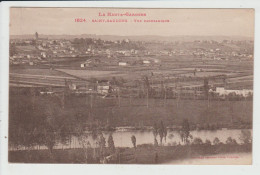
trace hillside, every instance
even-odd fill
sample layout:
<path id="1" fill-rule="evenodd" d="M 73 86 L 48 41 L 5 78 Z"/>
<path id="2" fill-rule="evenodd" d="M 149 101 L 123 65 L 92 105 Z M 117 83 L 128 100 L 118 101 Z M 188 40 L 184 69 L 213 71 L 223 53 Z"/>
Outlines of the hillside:
<path id="1" fill-rule="evenodd" d="M 181 41 L 186 41 L 205 40 L 212 40 L 216 41 L 229 40 L 253 40 L 253 38 L 242 36 L 157 36 L 148 35 L 142 36 L 125 36 L 105 35 L 95 35 L 91 34 L 73 35 L 40 35 L 41 38 L 56 39 L 65 39 L 84 38 L 92 38 L 105 40 L 109 40 L 113 41 L 127 39 L 125 38 L 135 41 L 166 41 L 170 42 Z M 34 35 L 10 35 L 10 39 L 30 39 L 34 38 Z"/>

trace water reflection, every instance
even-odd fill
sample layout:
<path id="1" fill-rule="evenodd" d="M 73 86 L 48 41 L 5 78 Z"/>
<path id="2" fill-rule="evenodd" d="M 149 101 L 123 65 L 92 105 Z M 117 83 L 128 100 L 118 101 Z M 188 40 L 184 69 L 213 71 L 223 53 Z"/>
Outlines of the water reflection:
<path id="1" fill-rule="evenodd" d="M 143 144 L 153 144 L 154 142 L 154 136 L 152 132 L 153 131 L 115 131 L 114 133 L 113 131 L 113 136 L 114 142 L 116 147 L 132 147 L 131 136 L 135 134 L 137 146 L 138 145 Z M 235 129 L 231 130 L 221 129 L 223 130 L 207 131 L 204 130 L 200 131 L 191 131 L 191 135 L 195 138 L 197 137 L 201 138 L 204 143 L 208 138 L 212 143 L 216 136 L 217 137 L 218 137 L 221 142 L 225 143 L 228 137 L 231 137 L 237 141 L 237 143 L 241 143 L 240 139 L 239 139 L 241 132 L 241 130 Z M 163 138 L 163 144 L 166 145 L 178 144 L 182 144 L 180 135 L 179 135 L 178 131 L 168 131 L 166 142 Z M 77 137 L 73 137 L 73 148 L 80 147 Z M 90 135 L 87 139 L 90 143 L 92 147 L 93 146 L 95 142 Z M 103 134 L 107 142 L 108 136 L 109 138 L 109 133 L 105 133 Z M 157 140 L 159 141 L 159 136 L 157 136 Z M 58 145 L 58 147 L 62 146 L 63 145 Z M 252 132 L 251 130 L 248 131 Z"/>
<path id="2" fill-rule="evenodd" d="M 149 131 L 116 131 L 112 134 L 115 146 L 116 147 L 133 147 L 131 139 L 131 137 L 133 134 L 136 138 L 136 143 L 137 145 L 144 144 L 154 144 L 154 137 L 153 133 L 150 129 Z M 203 130 L 199 131 L 191 131 L 190 133 L 193 137 L 193 139 L 197 137 L 201 138 L 201 140 L 205 143 L 206 139 L 211 141 L 211 144 L 215 138 L 218 137 L 221 142 L 225 143 L 228 137 L 233 137 L 231 138 L 235 139 L 240 145 L 241 141 L 239 138 L 241 133 L 241 130 L 237 129 L 232 129 L 230 130 L 224 129 L 220 130 L 210 131 Z M 181 142 L 181 138 L 178 131 L 172 131 L 168 130 L 167 139 L 163 139 L 162 143 L 163 145 L 167 145 L 184 144 Z M 66 144 L 62 144 L 60 143 L 55 146 L 54 149 L 78 148 L 82 147 L 78 138 L 78 137 L 73 136 L 71 139 L 70 143 Z M 86 134 L 86 137 L 84 137 L 84 141 L 85 143 L 89 142 L 92 147 L 95 147 L 97 144 L 97 140 L 94 140 L 90 134 Z M 109 135 L 108 131 L 103 133 L 103 134 L 106 140 L 106 145 L 107 147 L 107 142 Z M 36 147 L 32 149 L 47 149 L 47 147 L 43 146 L 36 146 Z M 12 147 L 11 150 L 15 150 L 19 149 L 21 150 L 26 148 L 21 147 L 17 148 L 18 147 Z M 157 136 L 158 143 L 160 141 L 159 136 Z M 252 130 L 247 130 L 250 131 L 252 135 Z"/>

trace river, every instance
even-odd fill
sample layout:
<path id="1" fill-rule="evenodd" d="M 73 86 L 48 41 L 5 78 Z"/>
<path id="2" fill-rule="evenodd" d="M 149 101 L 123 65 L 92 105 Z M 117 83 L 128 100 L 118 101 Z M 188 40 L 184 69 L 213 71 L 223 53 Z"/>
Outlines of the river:
<path id="1" fill-rule="evenodd" d="M 116 147 L 132 147 L 133 145 L 132 144 L 131 137 L 133 134 L 136 138 L 136 143 L 137 145 L 144 144 L 153 144 L 154 142 L 154 136 L 151 130 L 147 131 L 138 131 L 134 130 L 136 131 L 116 131 L 112 133 L 113 138 L 115 146 Z M 237 141 L 237 143 L 241 143 L 240 139 L 239 139 L 241 132 L 241 130 L 237 129 L 219 129 L 221 130 L 208 131 L 210 130 L 192 131 L 190 133 L 193 137 L 193 139 L 197 137 L 201 138 L 204 143 L 206 139 L 207 139 L 213 142 L 213 141 L 217 136 L 221 142 L 225 143 L 228 137 L 231 137 Z M 180 135 L 179 135 L 178 131 L 168 131 L 166 142 L 164 138 L 163 141 L 163 145 L 167 145 L 182 144 Z M 78 148 L 82 147 L 79 142 L 79 139 L 76 137 L 72 137 L 71 142 L 70 144 L 63 144 L 59 143 L 55 145 L 54 149 Z M 88 141 L 92 147 L 96 145 L 96 140 L 95 142 L 90 134 L 85 140 L 85 144 Z M 109 137 L 109 133 L 105 133 L 103 134 L 107 143 L 108 137 Z M 48 149 L 44 146 L 40 146 L 40 150 L 41 149 Z M 17 148 L 12 147 L 10 150 L 16 150 Z M 159 143 L 159 136 L 157 136 L 157 139 Z M 252 131 L 250 128 L 249 130 L 252 135 Z M 24 149 L 21 147 L 17 149 Z M 35 147 L 35 148 L 32 149 L 39 149 Z"/>

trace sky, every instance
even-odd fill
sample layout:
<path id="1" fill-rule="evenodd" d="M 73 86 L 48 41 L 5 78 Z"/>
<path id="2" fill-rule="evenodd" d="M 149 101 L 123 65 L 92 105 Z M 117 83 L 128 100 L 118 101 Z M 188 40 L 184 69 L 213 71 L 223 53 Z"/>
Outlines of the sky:
<path id="1" fill-rule="evenodd" d="M 86 34 L 107 35 L 119 35 L 123 36 L 136 35 L 150 35 L 173 36 L 187 35 L 198 36 L 239 36 L 254 37 L 254 9 L 129 9 L 94 8 L 10 8 L 10 35 L 18 35 L 33 34 L 37 32 L 40 34 L 57 35 L 61 34 L 72 35 Z M 99 12 L 106 15 L 108 12 L 117 13 L 145 13 L 147 16 L 130 16 L 126 17 L 116 16 L 99 16 Z M 126 23 L 93 23 L 92 20 L 97 20 L 100 19 L 125 19 L 129 21 Z M 168 20 L 171 22 L 161 23 L 154 23 L 142 22 L 145 20 Z M 86 19 L 86 22 L 75 22 L 75 18 L 79 18 Z M 139 23 L 134 22 L 135 19 L 143 21 Z"/>

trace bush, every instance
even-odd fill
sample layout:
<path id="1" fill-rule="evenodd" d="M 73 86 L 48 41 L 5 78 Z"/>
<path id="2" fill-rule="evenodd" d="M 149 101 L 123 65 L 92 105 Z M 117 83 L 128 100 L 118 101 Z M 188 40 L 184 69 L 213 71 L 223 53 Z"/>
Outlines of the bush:
<path id="1" fill-rule="evenodd" d="M 234 139 L 231 138 L 233 137 L 228 137 L 226 141 L 226 144 L 232 145 L 237 144 L 236 140 Z"/>
<path id="2" fill-rule="evenodd" d="M 194 137 L 193 144 L 198 145 L 203 144 L 203 142 L 201 138 L 195 138 Z"/>
<path id="3" fill-rule="evenodd" d="M 174 137 L 174 135 L 173 134 L 169 134 L 168 138 L 171 139 L 175 138 Z"/>
<path id="4" fill-rule="evenodd" d="M 214 141 L 213 139 L 213 144 L 215 145 L 219 145 L 221 143 L 218 137 L 215 137 Z"/>
<path id="5" fill-rule="evenodd" d="M 167 146 L 177 146 L 177 142 L 175 140 L 174 142 L 168 143 Z"/>
<path id="6" fill-rule="evenodd" d="M 234 139 L 232 139 L 232 143 L 235 144 L 237 144 L 237 141 Z"/>
<path id="7" fill-rule="evenodd" d="M 156 146 L 158 146 L 158 142 L 156 138 L 154 140 L 154 146 L 158 147 Z"/>
<path id="8" fill-rule="evenodd" d="M 247 130 L 241 130 L 241 133 L 239 139 L 245 144 L 251 143 L 252 141 L 252 139 L 251 132 Z"/>
<path id="9" fill-rule="evenodd" d="M 171 146 L 177 146 L 177 142 L 175 141 L 171 143 Z"/>
<path id="10" fill-rule="evenodd" d="M 211 141 L 207 139 L 206 138 L 205 144 L 207 145 L 211 145 Z"/>

